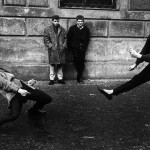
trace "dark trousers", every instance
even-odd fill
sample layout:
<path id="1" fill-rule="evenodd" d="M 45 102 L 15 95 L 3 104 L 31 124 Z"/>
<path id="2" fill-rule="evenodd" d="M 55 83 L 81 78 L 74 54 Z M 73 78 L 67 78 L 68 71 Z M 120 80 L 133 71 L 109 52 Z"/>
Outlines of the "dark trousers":
<path id="1" fill-rule="evenodd" d="M 148 64 L 139 74 L 135 75 L 132 79 L 125 83 L 114 89 L 113 95 L 117 95 L 121 93 L 123 93 L 132 89 L 150 80 L 150 64 Z"/>
<path id="2" fill-rule="evenodd" d="M 75 49 L 75 51 L 73 53 L 73 62 L 77 71 L 77 79 L 80 79 L 82 76 L 84 68 L 85 56 L 85 51 L 80 49 Z"/>
<path id="3" fill-rule="evenodd" d="M 33 107 L 33 109 L 41 109 L 45 106 L 43 105 L 50 103 L 52 101 L 52 97 L 48 95 L 42 91 L 38 90 L 39 89 L 35 89 L 35 90 L 31 88 L 24 84 L 23 87 L 23 89 L 29 90 L 27 91 L 31 93 L 31 94 L 27 96 L 24 97 L 19 94 L 16 94 L 13 98 L 10 103 L 10 112 L 7 114 L 3 114 L 0 118 L 0 125 L 2 125 L 2 124 L 16 120 L 20 115 L 23 104 L 25 102 L 28 100 L 36 101 L 36 102 Z"/>

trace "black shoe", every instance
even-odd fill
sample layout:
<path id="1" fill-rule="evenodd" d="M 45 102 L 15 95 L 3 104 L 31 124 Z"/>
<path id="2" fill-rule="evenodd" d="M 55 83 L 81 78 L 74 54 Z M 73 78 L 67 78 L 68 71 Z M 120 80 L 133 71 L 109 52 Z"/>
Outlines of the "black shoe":
<path id="1" fill-rule="evenodd" d="M 97 87 L 100 92 L 109 100 L 113 99 L 112 98 L 112 94 L 110 94 L 106 93 L 103 89 L 101 89 L 98 87 Z"/>
<path id="2" fill-rule="evenodd" d="M 83 84 L 84 83 L 82 79 L 80 78 L 81 79 L 77 79 L 77 82 L 81 84 Z"/>
<path id="3" fill-rule="evenodd" d="M 58 80 L 58 83 L 63 84 L 65 84 L 65 81 L 63 80 Z"/>
<path id="4" fill-rule="evenodd" d="M 46 114 L 46 111 L 42 110 L 37 109 L 39 110 L 31 108 L 28 110 L 28 114 L 31 114 L 42 115 Z"/>
<path id="5" fill-rule="evenodd" d="M 54 84 L 54 80 L 50 80 L 49 85 L 53 85 Z"/>

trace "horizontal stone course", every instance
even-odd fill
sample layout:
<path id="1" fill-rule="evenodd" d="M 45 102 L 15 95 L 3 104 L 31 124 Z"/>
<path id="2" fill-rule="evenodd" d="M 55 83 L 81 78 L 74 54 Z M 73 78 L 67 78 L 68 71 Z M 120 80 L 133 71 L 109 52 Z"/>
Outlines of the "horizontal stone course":
<path id="1" fill-rule="evenodd" d="M 125 61 L 129 61 L 132 59 L 129 53 L 129 50 L 132 49 L 137 50 L 135 51 L 140 52 L 143 47 L 145 43 L 146 39 L 136 39 L 118 38 L 114 38 L 116 39 L 110 38 L 91 38 L 90 42 L 86 56 L 86 61 L 94 62 L 107 61 L 116 61 L 120 60 Z"/>
<path id="2" fill-rule="evenodd" d="M 4 5 L 16 5 L 25 6 L 26 4 L 26 0 L 2 0 L 4 1 Z"/>
<path id="3" fill-rule="evenodd" d="M 114 39 L 96 38 L 92 38 L 86 54 L 85 70 L 84 75 L 85 79 L 92 78 L 92 79 L 99 78 L 127 78 L 131 77 L 133 73 L 130 73 L 127 68 L 132 63 L 136 60 L 130 57 L 128 49 L 133 48 L 139 52 L 144 45 L 146 38 L 145 40 L 141 39 L 126 39 L 122 38 Z M 22 78 L 26 79 L 34 77 L 40 80 L 49 80 L 49 71 L 48 54 L 47 50 L 44 46 L 43 37 L 36 38 L 28 37 L 24 38 L 12 37 L 0 37 L 0 57 L 1 67 L 11 68 L 16 74 L 19 74 L 19 78 L 23 73 Z M 65 75 L 64 75 L 66 79 L 76 79 L 76 71 L 71 61 L 66 63 L 65 68 Z M 70 54 L 68 59 L 70 59 L 71 55 Z M 18 71 L 17 69 L 18 66 Z"/>
<path id="4" fill-rule="evenodd" d="M 0 62 L 7 63 L 15 63 L 22 64 L 26 63 L 35 64 L 44 63 L 48 63 L 48 53 L 44 46 L 42 38 L 6 38 L 0 38 Z"/>
<path id="5" fill-rule="evenodd" d="M 107 33 L 108 21 L 100 20 L 89 20 L 85 19 L 85 24 L 90 30 L 91 37 L 92 36 L 107 36 L 108 34 Z M 73 25 L 76 24 L 76 20 L 74 19 L 69 19 L 68 24 L 68 28 Z"/>
<path id="6" fill-rule="evenodd" d="M 29 0 L 28 5 L 31 6 L 35 6 L 38 7 L 36 6 L 43 7 L 48 7 L 48 0 Z"/>
<path id="7" fill-rule="evenodd" d="M 48 61 L 48 55 L 47 48 L 44 46 L 43 37 L 35 38 L 30 37 L 23 38 L 5 37 L 1 37 L 0 40 L 0 50 L 1 48 L 0 55 L 0 61 L 8 62 L 31 63 L 47 63 Z M 121 38 L 115 39 L 95 38 L 91 38 L 89 46 L 86 55 L 86 61 L 89 62 L 117 61 L 120 60 L 127 61 L 131 61 L 132 59 L 129 53 L 129 49 L 133 49 L 137 51 L 138 52 L 140 52 L 143 47 L 145 43 L 146 39 L 127 39 Z M 68 53 L 68 60 L 73 60 L 70 58 L 72 54 Z"/>
<path id="8" fill-rule="evenodd" d="M 44 34 L 44 30 L 47 26 L 51 25 L 52 21 L 51 18 L 47 19 L 39 18 L 28 18 L 27 21 L 27 35 L 42 35 Z M 66 32 L 67 30 L 67 20 L 65 19 L 60 19 L 60 25 L 65 28 Z"/>
<path id="9" fill-rule="evenodd" d="M 102 62 L 86 62 L 85 65 L 85 69 L 83 74 L 83 78 L 86 79 L 128 79 L 132 77 L 136 74 L 140 72 L 144 67 L 143 67 L 140 69 L 136 69 L 133 71 L 129 71 L 129 65 L 131 65 L 131 61 L 130 63 L 120 63 L 108 62 L 110 63 Z M 15 74 L 16 76 L 17 77 L 24 80 L 28 80 L 34 78 L 40 81 L 40 80 L 44 81 L 49 80 L 49 65 L 47 64 L 35 64 L 37 65 L 29 64 L 21 64 L 15 63 L 7 64 L 9 63 L 4 63 L 0 65 L 0 67 L 4 68 Z M 74 66 L 71 62 L 71 64 L 66 64 L 64 70 L 64 79 L 67 80 L 76 80 L 76 71 Z"/>
<path id="10" fill-rule="evenodd" d="M 27 80 L 35 78 L 35 79 L 40 81 L 41 80 L 49 80 L 49 65 L 45 64 L 38 64 L 34 65 L 30 64 L 31 65 L 27 64 L 11 63 L 12 64 L 4 63 L 0 65 L 0 67 L 4 68 L 9 71 L 13 73 L 17 78 L 27 81 Z"/>
<path id="11" fill-rule="evenodd" d="M 145 28 L 146 30 L 145 36 L 148 37 L 150 34 L 150 22 L 146 22 Z"/>
<path id="12" fill-rule="evenodd" d="M 38 18 L 43 17 L 50 17 L 54 15 L 55 13 L 53 9 L 51 8 L 48 9 L 35 7 L 25 7 L 9 6 L 5 6 L 7 7 L 2 7 L 0 11 L 0 16 L 11 16 L 15 17 L 13 16 L 19 17 L 17 16 L 21 17 L 19 16 L 24 17 L 40 17 Z"/>
<path id="13" fill-rule="evenodd" d="M 144 37 L 144 22 L 140 21 L 110 21 L 109 24 L 109 36 L 114 37 Z"/>
<path id="14" fill-rule="evenodd" d="M 85 19 L 85 25 L 87 25 L 87 26 L 90 30 L 91 36 L 106 36 L 104 37 L 108 36 L 107 29 L 108 25 L 108 21 L 94 20 L 88 20 L 86 21 Z"/>
<path id="15" fill-rule="evenodd" d="M 128 1 L 130 2 L 130 10 L 142 10 L 143 11 L 150 10 L 150 1 L 148 0 L 132 0 Z"/>
<path id="16" fill-rule="evenodd" d="M 25 19 L 21 18 L 0 18 L 0 35 L 26 35 L 26 30 Z"/>

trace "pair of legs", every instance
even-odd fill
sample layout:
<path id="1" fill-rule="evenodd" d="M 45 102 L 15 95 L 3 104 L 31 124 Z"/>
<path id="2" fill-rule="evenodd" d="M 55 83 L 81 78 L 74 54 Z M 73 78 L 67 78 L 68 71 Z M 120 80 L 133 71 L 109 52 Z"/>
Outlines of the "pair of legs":
<path id="1" fill-rule="evenodd" d="M 51 83 L 54 83 L 55 76 L 57 75 L 58 81 L 60 81 L 61 84 L 61 82 L 64 83 L 63 80 L 63 64 L 50 64 L 50 72 L 49 76 Z"/>
<path id="2" fill-rule="evenodd" d="M 129 91 L 138 86 L 150 80 L 150 64 L 148 64 L 140 73 L 136 75 L 130 80 L 116 88 L 111 90 L 107 90 L 105 89 L 103 90 L 99 89 L 100 92 L 105 95 L 108 99 L 112 99 L 113 94 L 114 95 L 118 95 L 125 92 Z"/>
<path id="3" fill-rule="evenodd" d="M 73 62 L 77 71 L 77 80 L 78 82 L 82 82 L 82 77 L 84 68 L 85 56 L 85 51 L 84 51 L 80 49 L 77 49 L 73 51 Z"/>
<path id="4" fill-rule="evenodd" d="M 41 91 L 37 89 L 32 89 L 26 85 L 24 83 L 23 85 L 23 89 L 25 89 L 29 92 L 31 93 L 31 94 L 25 97 L 21 96 L 20 94 L 16 94 L 13 98 L 10 103 L 10 108 L 9 106 L 10 112 L 7 114 L 3 114 L 0 118 L 0 125 L 2 125 L 8 122 L 10 122 L 16 120 L 20 115 L 23 104 L 25 102 L 28 100 L 31 100 L 36 102 L 32 108 L 31 109 L 36 111 L 37 110 L 41 110 L 44 106 L 46 104 L 50 103 L 52 101 L 52 97 L 48 95 L 42 91 Z"/>

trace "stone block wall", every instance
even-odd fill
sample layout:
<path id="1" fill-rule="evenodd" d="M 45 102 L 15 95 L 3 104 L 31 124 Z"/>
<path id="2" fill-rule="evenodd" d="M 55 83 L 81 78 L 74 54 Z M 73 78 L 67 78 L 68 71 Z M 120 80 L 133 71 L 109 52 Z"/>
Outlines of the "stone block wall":
<path id="1" fill-rule="evenodd" d="M 130 72 L 129 73 L 128 68 L 136 59 L 130 58 L 129 49 L 132 48 L 139 52 L 144 45 L 147 37 L 150 33 L 150 10 L 149 5 L 144 5 L 149 3 L 149 1 L 143 0 L 142 4 L 140 0 L 117 0 L 117 9 L 113 10 L 75 9 L 65 9 L 59 8 L 59 0 L 0 0 L 0 67 L 4 67 L 13 72 L 19 77 L 25 80 L 32 78 L 35 78 L 39 80 L 49 80 L 49 74 L 48 53 L 43 42 L 43 34 L 44 28 L 50 24 L 52 15 L 57 14 L 61 17 L 60 23 L 67 31 L 69 27 L 75 23 L 75 17 L 80 14 L 84 15 L 85 19 L 85 24 L 89 27 L 91 34 L 91 40 L 86 55 L 84 78 L 87 79 L 102 79 L 111 78 L 115 79 L 122 78 L 131 78 L 134 74 L 139 72 L 143 68 Z M 72 58 L 70 53 L 67 53 L 67 63 L 65 66 L 64 71 L 65 79 L 76 79 L 76 72 L 72 63 Z M 139 7 L 140 4 L 143 7 Z"/>

